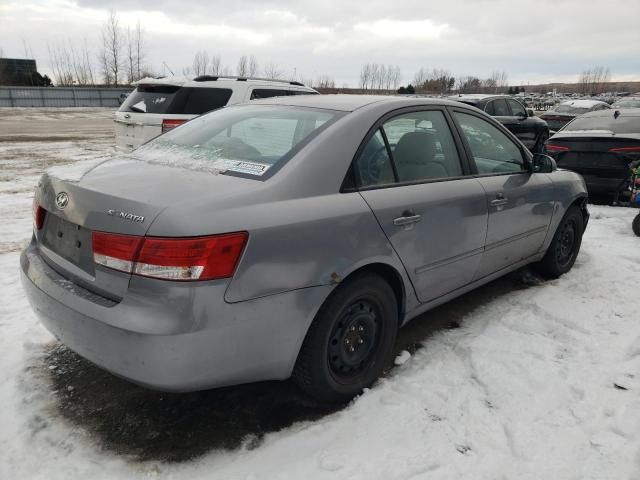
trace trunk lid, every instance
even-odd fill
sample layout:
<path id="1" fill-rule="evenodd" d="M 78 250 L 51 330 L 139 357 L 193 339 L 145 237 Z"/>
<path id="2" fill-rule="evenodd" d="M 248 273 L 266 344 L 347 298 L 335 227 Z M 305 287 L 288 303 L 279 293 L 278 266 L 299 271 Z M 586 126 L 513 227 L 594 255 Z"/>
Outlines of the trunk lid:
<path id="1" fill-rule="evenodd" d="M 624 180 L 629 174 L 629 165 L 634 159 L 634 155 L 623 152 L 611 152 L 612 149 L 640 146 L 640 140 L 628 138 L 623 138 L 603 134 L 591 136 L 568 135 L 560 137 L 556 136 L 549 140 L 549 144 L 565 147 L 570 150 L 555 153 L 554 156 L 559 167 L 575 171 L 586 177 L 592 176 Z"/>
<path id="2" fill-rule="evenodd" d="M 195 117 L 194 115 L 145 113 L 118 111 L 114 113 L 114 126 L 117 148 L 122 151 L 130 151 L 158 136 L 162 133 L 162 126 L 163 120 L 189 120 Z"/>
<path id="3" fill-rule="evenodd" d="M 201 197 L 220 205 L 253 192 L 264 183 L 253 180 L 151 164 L 126 158 L 107 160 L 83 173 L 75 164 L 66 176 L 63 168 L 43 175 L 37 190 L 35 201 L 47 211 L 42 229 L 36 232 L 36 238 L 44 259 L 62 275 L 92 291 L 115 300 L 122 299 L 127 289 L 131 275 L 99 266 L 94 265 L 91 236 L 93 231 L 97 231 L 129 235 L 144 236 L 157 216 L 167 207 L 189 201 L 197 201 Z M 66 204 L 61 208 L 60 198 L 66 199 Z"/>

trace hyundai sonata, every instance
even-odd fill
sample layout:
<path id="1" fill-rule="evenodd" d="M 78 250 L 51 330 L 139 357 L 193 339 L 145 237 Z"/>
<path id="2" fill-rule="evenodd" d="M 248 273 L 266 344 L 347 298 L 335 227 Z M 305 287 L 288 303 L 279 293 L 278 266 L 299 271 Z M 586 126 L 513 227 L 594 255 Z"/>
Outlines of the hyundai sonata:
<path id="1" fill-rule="evenodd" d="M 544 274 L 554 278 L 568 271 L 575 261 L 588 218 L 585 185 L 579 174 L 556 169 L 552 158 L 532 155 L 507 129 L 486 114 L 464 104 L 438 99 L 338 95 L 281 97 L 227 107 L 190 121 L 129 154 L 84 168 L 82 164 L 43 175 L 34 198 L 34 238 L 21 257 L 23 283 L 32 306 L 46 326 L 60 341 L 101 367 L 137 383 L 161 390 L 186 391 L 292 376 L 303 389 L 322 401 L 344 401 L 372 384 L 392 357 L 397 329 L 420 313 L 531 262 Z"/>

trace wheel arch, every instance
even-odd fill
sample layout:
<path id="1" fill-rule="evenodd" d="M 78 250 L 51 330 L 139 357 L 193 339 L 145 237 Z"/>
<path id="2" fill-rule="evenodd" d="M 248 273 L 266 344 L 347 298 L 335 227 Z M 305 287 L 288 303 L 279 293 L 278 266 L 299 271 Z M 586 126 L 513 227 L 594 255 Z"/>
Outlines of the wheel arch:
<path id="1" fill-rule="evenodd" d="M 386 263 L 376 262 L 361 266 L 350 272 L 340 283 L 341 283 L 357 275 L 364 273 L 373 273 L 384 279 L 391 287 L 396 297 L 398 312 L 398 325 L 401 326 L 403 324 L 406 311 L 406 287 L 402 276 L 396 268 Z"/>

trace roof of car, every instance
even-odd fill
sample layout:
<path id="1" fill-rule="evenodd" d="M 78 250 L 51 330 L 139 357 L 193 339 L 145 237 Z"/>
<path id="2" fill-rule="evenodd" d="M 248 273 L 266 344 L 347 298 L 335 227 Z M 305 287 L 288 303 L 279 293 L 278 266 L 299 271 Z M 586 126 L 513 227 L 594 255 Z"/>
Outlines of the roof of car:
<path id="1" fill-rule="evenodd" d="M 475 103 L 492 98 L 513 98 L 509 95 L 503 94 L 458 94 L 460 95 L 449 96 L 448 99 L 462 102 Z"/>
<path id="2" fill-rule="evenodd" d="M 580 116 L 581 118 L 588 117 L 598 117 L 615 116 L 616 112 L 620 112 L 619 113 L 618 117 L 622 116 L 627 117 L 640 117 L 640 109 L 636 108 L 621 108 L 617 109 L 610 109 L 588 112 Z"/>
<path id="3" fill-rule="evenodd" d="M 590 108 L 602 104 L 606 104 L 606 102 L 595 100 L 581 99 L 583 100 L 571 100 L 560 103 L 560 105 L 566 105 L 578 108 Z"/>
<path id="4" fill-rule="evenodd" d="M 349 112 L 376 103 L 383 103 L 394 104 L 399 108 L 404 106 L 421 105 L 455 105 L 455 102 L 446 99 L 438 98 L 424 98 L 408 97 L 393 95 L 367 95 L 345 94 L 330 94 L 328 95 L 301 95 L 281 97 L 274 97 L 257 100 L 252 100 L 250 104 L 261 104 L 295 106 L 313 108 L 318 108 Z"/>
<path id="5" fill-rule="evenodd" d="M 251 84 L 256 84 L 283 87 L 289 89 L 304 89 L 312 91 L 312 89 L 297 81 L 281 80 L 247 77 L 204 75 L 198 77 L 192 78 L 184 76 L 170 76 L 158 78 L 146 77 L 137 81 L 132 83 L 132 85 L 161 85 L 184 86 L 192 86 L 199 87 L 210 86 L 214 82 L 227 85 L 232 84 L 239 84 L 239 82 L 245 82 Z"/>

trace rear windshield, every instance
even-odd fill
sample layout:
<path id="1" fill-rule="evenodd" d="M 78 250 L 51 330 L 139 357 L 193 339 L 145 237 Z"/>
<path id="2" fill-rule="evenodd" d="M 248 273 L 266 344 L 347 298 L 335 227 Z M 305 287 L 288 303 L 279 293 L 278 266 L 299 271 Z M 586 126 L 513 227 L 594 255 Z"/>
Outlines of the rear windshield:
<path id="1" fill-rule="evenodd" d="M 193 120 L 155 139 L 136 150 L 132 156 L 148 162 L 221 173 L 230 172 L 251 178 L 263 177 L 278 164 L 282 164 L 314 136 L 344 113 L 332 111 L 285 106 L 259 105 L 261 106 L 244 105 L 225 108 Z"/>
<path id="2" fill-rule="evenodd" d="M 579 115 L 587 112 L 590 110 L 589 108 L 575 107 L 568 105 L 560 105 L 554 110 L 558 113 L 567 113 Z"/>
<path id="3" fill-rule="evenodd" d="M 626 134 L 633 133 L 640 134 L 640 116 L 626 116 L 622 113 L 616 120 L 612 111 L 611 115 L 603 116 L 598 116 L 578 117 L 563 128 L 562 131 L 594 131 L 611 132 L 619 134 Z"/>
<path id="4" fill-rule="evenodd" d="M 187 114 L 198 115 L 222 107 L 226 105 L 232 93 L 231 89 L 195 87 L 185 87 L 166 85 L 140 85 L 130 94 L 120 108 L 120 111 L 143 113 L 168 114 Z"/>
<path id="5" fill-rule="evenodd" d="M 613 104 L 611 108 L 640 108 L 640 99 L 627 99 L 623 100 L 620 100 Z"/>

